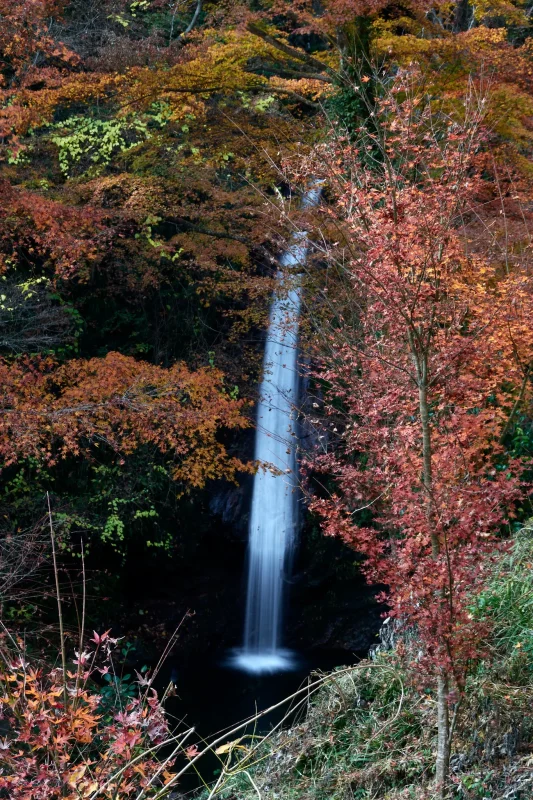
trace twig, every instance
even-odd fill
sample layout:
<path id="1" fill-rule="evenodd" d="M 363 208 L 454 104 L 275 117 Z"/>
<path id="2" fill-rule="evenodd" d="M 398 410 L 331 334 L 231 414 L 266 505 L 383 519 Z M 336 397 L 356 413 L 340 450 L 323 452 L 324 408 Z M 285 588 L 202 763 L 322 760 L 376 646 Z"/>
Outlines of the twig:
<path id="1" fill-rule="evenodd" d="M 67 670 L 63 620 L 59 582 L 55 545 L 55 541 L 49 493 L 48 490 L 46 494 L 47 498 L 48 512 L 52 551 L 52 555 L 55 581 L 58 613 L 60 636 L 60 644 L 63 678 L 63 695 L 65 710 L 68 705 L 67 678 Z"/>
<path id="2" fill-rule="evenodd" d="M 82 667 L 81 660 L 81 654 L 83 651 L 84 644 L 85 626 L 86 602 L 86 579 L 84 553 L 83 538 L 81 542 L 82 578 L 82 610 L 80 632 L 79 651 L 80 655 L 78 659 L 78 670 L 76 680 L 75 703 L 77 699 Z"/>
<path id="3" fill-rule="evenodd" d="M 261 796 L 260 792 L 258 788 L 254 782 L 251 776 L 247 770 L 243 770 L 243 774 L 245 774 L 249 780 L 251 784 L 258 796 L 259 800 L 261 800 Z"/>
<path id="4" fill-rule="evenodd" d="M 189 737 L 194 732 L 195 728 L 189 728 L 168 757 L 164 760 L 159 768 L 150 779 L 147 784 L 143 787 L 134 800 L 140 800 L 145 795 L 146 791 L 153 783 L 165 768 L 165 767 L 183 747 L 184 744 Z"/>

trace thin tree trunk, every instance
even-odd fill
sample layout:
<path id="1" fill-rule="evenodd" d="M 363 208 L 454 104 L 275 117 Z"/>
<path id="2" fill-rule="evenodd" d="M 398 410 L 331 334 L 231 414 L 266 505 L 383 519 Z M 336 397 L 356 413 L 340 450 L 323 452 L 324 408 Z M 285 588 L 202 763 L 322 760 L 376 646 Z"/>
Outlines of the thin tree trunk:
<path id="1" fill-rule="evenodd" d="M 187 34 L 192 31 L 196 23 L 203 6 L 203 0 L 198 0 L 194 14 L 189 24 L 185 30 L 183 34 Z"/>
<path id="2" fill-rule="evenodd" d="M 459 0 L 456 4 L 453 22 L 453 32 L 456 33 L 467 31 L 471 28 L 474 22 L 474 11 L 468 0 Z"/>
<path id="3" fill-rule="evenodd" d="M 439 675 L 437 679 L 437 702 L 438 724 L 438 734 L 436 764 L 436 779 L 437 797 L 441 800 L 445 800 L 447 793 L 448 778 L 449 772 L 451 743 L 450 740 L 450 725 L 448 701 L 447 697 L 449 692 L 449 687 L 447 675 Z"/>
<path id="4" fill-rule="evenodd" d="M 427 366 L 427 356 L 419 356 L 416 362 L 419 393 L 419 407 L 422 429 L 422 445 L 423 467 L 422 480 L 426 495 L 426 507 L 431 539 L 432 553 L 435 560 L 440 552 L 440 543 L 433 525 L 433 497 L 432 492 L 433 488 L 431 432 L 430 427 L 429 406 L 427 392 L 428 373 Z"/>
<path id="5" fill-rule="evenodd" d="M 433 524 L 434 519 L 433 496 L 432 450 L 429 405 L 427 392 L 428 378 L 427 355 L 425 354 L 416 358 L 419 395 L 419 407 L 422 429 L 423 483 L 426 494 L 426 506 L 431 539 L 432 554 L 435 561 L 439 556 L 441 548 L 439 539 Z M 440 800 L 444 800 L 447 795 L 451 743 L 449 709 L 448 705 L 449 683 L 448 675 L 444 671 L 437 676 L 437 704 L 438 728 L 436 766 L 436 780 L 437 796 Z"/>
<path id="6" fill-rule="evenodd" d="M 514 420 L 515 415 L 523 399 L 526 390 L 531 368 L 531 363 L 526 369 L 519 393 L 514 403 L 508 418 L 500 435 L 500 444 L 503 444 L 506 436 L 509 431 Z"/>

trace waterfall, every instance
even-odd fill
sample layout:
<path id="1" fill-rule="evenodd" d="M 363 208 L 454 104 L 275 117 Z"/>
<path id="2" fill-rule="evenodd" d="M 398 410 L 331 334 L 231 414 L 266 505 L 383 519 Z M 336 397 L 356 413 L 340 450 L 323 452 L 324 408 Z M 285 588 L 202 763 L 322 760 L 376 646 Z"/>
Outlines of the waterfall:
<path id="1" fill-rule="evenodd" d="M 282 647 L 283 610 L 286 583 L 298 526 L 297 438 L 295 406 L 298 400 L 298 329 L 301 300 L 299 287 L 294 285 L 294 268 L 305 263 L 308 247 L 306 232 L 299 232 L 293 236 L 293 240 L 281 259 L 278 280 L 271 307 L 257 414 L 255 446 L 255 460 L 269 466 L 258 470 L 254 477 L 249 528 L 249 552 L 245 626 L 243 646 L 234 659 L 234 665 L 248 672 L 263 673 L 290 669 L 294 661 L 292 653 Z M 302 207 L 314 206 L 319 202 L 320 188 L 313 188 L 307 192 L 302 201 Z M 284 268 L 291 268 L 291 276 L 286 276 Z"/>

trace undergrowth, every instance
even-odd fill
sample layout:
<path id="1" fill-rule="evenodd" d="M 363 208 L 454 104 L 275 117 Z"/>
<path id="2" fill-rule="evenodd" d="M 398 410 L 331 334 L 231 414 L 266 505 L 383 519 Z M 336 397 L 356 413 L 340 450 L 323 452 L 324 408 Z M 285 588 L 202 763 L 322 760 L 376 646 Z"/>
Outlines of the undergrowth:
<path id="1" fill-rule="evenodd" d="M 389 650 L 352 668 L 339 669 L 327 676 L 318 692 L 308 700 L 303 717 L 286 729 L 267 735 L 258 746 L 254 739 L 240 739 L 220 749 L 221 771 L 217 785 L 201 797 L 231 800 L 420 800 L 431 797 L 436 735 L 436 707 L 433 693 L 417 687 L 396 650 Z M 472 613 L 492 623 L 485 659 L 472 667 L 458 719 L 452 759 L 451 800 L 529 800 L 533 795 L 533 719 L 529 713 L 533 702 L 533 521 L 521 529 L 508 553 L 495 565 L 485 591 L 478 599 Z"/>

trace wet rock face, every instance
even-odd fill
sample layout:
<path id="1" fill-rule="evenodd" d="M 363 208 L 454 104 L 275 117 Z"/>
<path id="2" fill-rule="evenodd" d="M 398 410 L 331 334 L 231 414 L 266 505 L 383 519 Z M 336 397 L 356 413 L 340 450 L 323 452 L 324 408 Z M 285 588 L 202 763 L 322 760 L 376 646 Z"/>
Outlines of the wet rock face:
<path id="1" fill-rule="evenodd" d="M 240 478 L 239 485 L 230 484 L 226 481 L 217 481 L 212 484 L 209 493 L 209 510 L 212 516 L 214 527 L 223 527 L 226 536 L 247 543 L 248 535 L 249 517 L 253 484 L 253 475 L 246 475 Z M 254 430 L 250 429 L 239 433 L 239 446 L 235 454 L 244 462 L 252 461 L 254 457 Z"/>
<path id="2" fill-rule="evenodd" d="M 400 619 L 388 617 L 384 619 L 378 633 L 378 640 L 370 649 L 369 654 L 370 658 L 375 659 L 380 653 L 387 652 L 394 649 L 399 639 L 408 639 L 412 641 L 416 636 L 416 632 L 412 629 L 407 629 Z"/>
<path id="3" fill-rule="evenodd" d="M 355 553 L 340 542 L 323 538 L 319 541 L 307 542 L 303 539 L 299 556 L 295 565 L 287 625 L 288 644 L 306 650 L 315 648 L 354 652 L 360 655 L 366 655 L 370 647 L 375 644 L 385 609 L 376 603 L 375 596 L 379 588 L 368 586 L 359 569 Z"/>
<path id="4" fill-rule="evenodd" d="M 247 541 L 251 488 L 251 479 L 246 479 L 238 486 L 230 486 L 224 485 L 214 490 L 210 500 L 210 510 L 215 518 L 219 519 L 225 527 L 230 528 L 234 536 L 243 541 Z"/>

